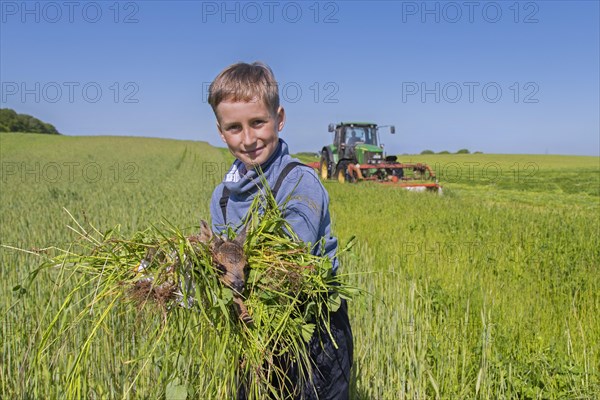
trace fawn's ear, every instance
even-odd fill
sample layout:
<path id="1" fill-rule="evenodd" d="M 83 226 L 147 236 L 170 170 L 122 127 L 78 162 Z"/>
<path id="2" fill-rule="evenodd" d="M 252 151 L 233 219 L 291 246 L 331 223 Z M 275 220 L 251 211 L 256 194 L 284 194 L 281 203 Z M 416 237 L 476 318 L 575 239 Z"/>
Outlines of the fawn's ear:
<path id="1" fill-rule="evenodd" d="M 244 225 L 244 226 L 241 231 L 238 235 L 233 241 L 240 245 L 243 246 L 244 242 L 246 238 L 247 232 L 247 225 Z"/>
<path id="2" fill-rule="evenodd" d="M 205 243 L 209 241 L 213 236 L 213 233 L 207 222 L 205 220 L 201 220 L 200 225 L 201 223 L 200 236 L 200 241 Z"/>
<path id="3" fill-rule="evenodd" d="M 202 242 L 208 243 L 210 240 L 214 240 L 213 246 L 217 248 L 223 243 L 223 242 L 222 238 L 218 235 L 214 235 L 210 227 L 206 221 L 202 220 L 201 221 L 201 228 L 200 237 Z"/>

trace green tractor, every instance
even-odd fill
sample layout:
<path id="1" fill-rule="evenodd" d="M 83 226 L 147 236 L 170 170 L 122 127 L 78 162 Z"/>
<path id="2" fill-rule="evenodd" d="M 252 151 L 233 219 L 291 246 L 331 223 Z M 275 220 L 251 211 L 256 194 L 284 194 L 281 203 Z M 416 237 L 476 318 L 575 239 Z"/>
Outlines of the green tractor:
<path id="1" fill-rule="evenodd" d="M 395 126 L 378 126 L 374 123 L 362 122 L 343 122 L 329 125 L 329 132 L 334 132 L 334 140 L 332 144 L 324 147 L 321 152 L 321 159 L 318 167 L 321 179 L 336 179 L 341 183 L 351 182 L 352 183 L 365 180 L 399 185 L 409 190 L 422 191 L 428 190 L 441 192 L 441 186 L 437 183 L 434 172 L 426 164 L 418 163 L 399 163 L 396 156 L 385 156 L 382 145 L 379 139 L 380 128 L 389 127 L 391 134 L 395 133 Z"/>

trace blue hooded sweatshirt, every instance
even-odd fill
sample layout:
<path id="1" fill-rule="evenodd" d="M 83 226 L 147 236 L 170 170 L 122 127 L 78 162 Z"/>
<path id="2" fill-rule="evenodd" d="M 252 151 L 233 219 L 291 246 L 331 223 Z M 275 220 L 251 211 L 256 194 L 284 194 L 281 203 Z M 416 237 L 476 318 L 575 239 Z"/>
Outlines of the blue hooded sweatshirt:
<path id="1" fill-rule="evenodd" d="M 283 215 L 301 241 L 312 244 L 312 254 L 323 256 L 327 255 L 332 260 L 333 272 L 337 272 L 338 264 L 335 254 L 337 249 L 337 239 L 331 235 L 331 223 L 329 209 L 329 196 L 313 169 L 301 166 L 296 166 L 288 174 L 283 181 L 276 195 L 276 201 L 280 205 L 290 198 L 284 210 Z M 261 186 L 258 174 L 255 169 L 247 171 L 243 163 L 236 160 L 221 183 L 213 191 L 210 209 L 213 231 L 221 235 L 228 226 L 239 228 Z M 283 168 L 291 162 L 298 161 L 289 155 L 287 144 L 280 138 L 277 149 L 261 167 L 269 186 L 273 188 Z M 223 220 L 223 215 L 220 202 L 225 186 L 229 191 L 229 198 L 226 208 L 226 221 Z M 324 250 L 320 244 L 321 238 L 325 238 Z"/>

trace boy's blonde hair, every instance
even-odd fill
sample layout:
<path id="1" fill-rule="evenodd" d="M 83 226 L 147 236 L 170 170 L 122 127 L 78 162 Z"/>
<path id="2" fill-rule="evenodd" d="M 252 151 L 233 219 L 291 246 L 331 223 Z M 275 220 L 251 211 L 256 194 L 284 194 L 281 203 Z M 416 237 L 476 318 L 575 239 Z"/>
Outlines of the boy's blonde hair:
<path id="1" fill-rule="evenodd" d="M 261 62 L 255 62 L 251 64 L 245 63 L 238 63 L 231 65 L 223 70 L 210 85 L 208 101 L 216 115 L 216 109 L 219 104 L 224 101 L 263 101 L 267 107 L 273 114 L 277 113 L 280 104 L 278 90 L 278 86 L 273 73 L 269 66 Z"/>

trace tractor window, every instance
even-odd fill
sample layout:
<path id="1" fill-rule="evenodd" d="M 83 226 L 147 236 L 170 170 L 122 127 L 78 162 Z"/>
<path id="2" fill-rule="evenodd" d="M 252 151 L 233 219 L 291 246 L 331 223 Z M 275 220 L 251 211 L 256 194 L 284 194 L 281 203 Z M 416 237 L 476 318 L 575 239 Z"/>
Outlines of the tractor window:
<path id="1" fill-rule="evenodd" d="M 343 127 L 336 128 L 335 139 L 335 143 L 344 143 L 349 146 L 353 146 L 358 143 L 364 143 L 368 144 L 377 145 L 376 128 L 368 126 L 347 126 Z"/>
<path id="2" fill-rule="evenodd" d="M 359 142 L 365 142 L 365 132 L 364 128 L 360 127 L 356 128 L 357 127 L 351 127 L 346 130 L 346 143 L 349 145 L 353 145 Z"/>
<path id="3" fill-rule="evenodd" d="M 337 128 L 335 132 L 334 144 L 337 146 L 339 144 L 343 137 L 341 133 L 341 128 Z"/>
<path id="4" fill-rule="evenodd" d="M 367 144 L 377 145 L 376 135 L 376 131 L 374 128 L 366 127 L 364 128 L 365 132 L 365 137 L 364 142 Z"/>

